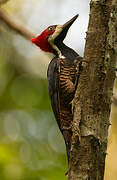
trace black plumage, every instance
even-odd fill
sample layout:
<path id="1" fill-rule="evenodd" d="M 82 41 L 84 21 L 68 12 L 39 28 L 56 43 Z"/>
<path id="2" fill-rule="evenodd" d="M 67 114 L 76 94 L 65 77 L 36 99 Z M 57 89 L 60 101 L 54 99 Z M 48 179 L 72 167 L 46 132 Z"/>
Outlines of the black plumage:
<path id="1" fill-rule="evenodd" d="M 72 127 L 73 118 L 72 107 L 72 101 L 74 97 L 80 73 L 81 67 L 82 59 L 75 51 L 64 44 L 63 41 L 66 36 L 68 31 L 70 27 L 77 18 L 79 16 L 77 15 L 63 25 L 56 25 L 50 26 L 46 29 L 38 36 L 36 38 L 32 38 L 32 42 L 39 46 L 43 51 L 53 53 L 55 56 L 52 60 L 49 65 L 47 74 L 48 78 L 48 86 L 51 103 L 54 114 L 61 132 L 64 138 L 66 146 L 68 159 L 69 162 L 70 149 L 71 149 Z"/>
<path id="2" fill-rule="evenodd" d="M 49 93 L 51 101 L 51 105 L 56 119 L 61 132 L 63 135 L 65 141 L 67 152 L 68 162 L 69 160 L 69 155 L 71 146 L 72 128 L 73 115 L 72 112 L 72 101 L 74 97 L 77 84 L 80 70 L 81 70 L 81 60 L 82 58 L 73 50 L 65 45 L 62 42 L 57 46 L 62 53 L 62 55 L 66 58 L 60 58 L 57 56 L 53 58 L 48 67 L 48 74 L 47 72 L 48 80 L 48 85 Z"/>

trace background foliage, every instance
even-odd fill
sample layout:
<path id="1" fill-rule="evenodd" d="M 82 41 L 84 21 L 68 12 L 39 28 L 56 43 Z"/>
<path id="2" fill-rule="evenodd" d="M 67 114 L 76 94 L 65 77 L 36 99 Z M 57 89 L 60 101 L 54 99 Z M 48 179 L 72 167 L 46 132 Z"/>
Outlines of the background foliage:
<path id="1" fill-rule="evenodd" d="M 67 170 L 67 165 L 64 142 L 56 124 L 50 105 L 48 94 L 46 74 L 48 64 L 50 60 L 50 55 L 42 53 L 39 48 L 35 47 L 27 40 L 13 31 L 6 25 L 4 21 L 0 19 L 0 179 L 5 180 L 61 180 L 67 179 L 64 175 Z M 74 15 L 78 13 L 80 14 L 79 20 L 75 23 L 68 34 L 68 36 L 65 40 L 67 44 L 75 49 L 82 56 L 85 43 L 85 33 L 87 29 L 89 8 L 89 0 L 85 1 L 55 0 L 10 0 L 1 7 L 15 18 L 17 22 L 21 21 L 33 32 L 38 34 L 51 24 L 63 24 Z M 112 106 L 112 111 L 111 115 L 112 127 L 109 133 L 108 153 L 106 161 L 106 169 L 105 180 L 116 180 L 117 174 L 117 167 L 116 163 L 117 159 L 116 153 L 117 145 L 117 111 L 116 102 Z M 114 94 L 115 100 L 117 95 L 117 82 L 115 82 Z"/>

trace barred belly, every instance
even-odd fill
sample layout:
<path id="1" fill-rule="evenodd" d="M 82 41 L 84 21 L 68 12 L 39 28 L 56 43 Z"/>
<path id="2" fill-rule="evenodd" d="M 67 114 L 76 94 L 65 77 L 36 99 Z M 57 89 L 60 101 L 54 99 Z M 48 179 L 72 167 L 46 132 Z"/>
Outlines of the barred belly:
<path id="1" fill-rule="evenodd" d="M 59 82 L 59 91 L 60 107 L 60 117 L 61 125 L 62 129 L 69 130 L 71 131 L 71 123 L 73 119 L 72 108 L 72 101 L 74 97 L 75 91 L 75 86 L 76 72 L 76 68 L 74 63 L 69 61 L 65 59 L 61 59 L 60 63 L 60 67 Z"/>

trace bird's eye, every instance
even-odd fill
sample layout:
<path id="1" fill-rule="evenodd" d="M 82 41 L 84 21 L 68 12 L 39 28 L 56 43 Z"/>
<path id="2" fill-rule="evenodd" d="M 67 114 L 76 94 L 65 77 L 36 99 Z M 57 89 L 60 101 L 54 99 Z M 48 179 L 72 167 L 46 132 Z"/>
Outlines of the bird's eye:
<path id="1" fill-rule="evenodd" d="M 54 30 L 54 26 L 50 26 L 48 29 L 48 31 L 50 31 Z"/>

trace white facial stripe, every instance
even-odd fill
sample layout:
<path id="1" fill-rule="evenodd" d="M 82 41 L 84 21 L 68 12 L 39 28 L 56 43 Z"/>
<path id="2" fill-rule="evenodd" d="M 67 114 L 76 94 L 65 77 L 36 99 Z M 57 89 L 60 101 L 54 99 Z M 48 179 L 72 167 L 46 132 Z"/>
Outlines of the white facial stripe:
<path id="1" fill-rule="evenodd" d="M 60 50 L 58 48 L 54 43 L 55 38 L 59 35 L 62 30 L 62 26 L 60 25 L 59 24 L 56 28 L 56 30 L 53 34 L 49 36 L 48 41 L 49 43 L 53 48 L 54 49 L 57 51 L 59 57 L 61 58 L 65 58 L 62 54 Z"/>
<path id="2" fill-rule="evenodd" d="M 59 24 L 56 28 L 55 32 L 48 38 L 48 42 L 50 43 L 50 42 L 55 40 L 55 38 L 59 35 L 62 30 L 62 26 L 60 25 Z"/>

